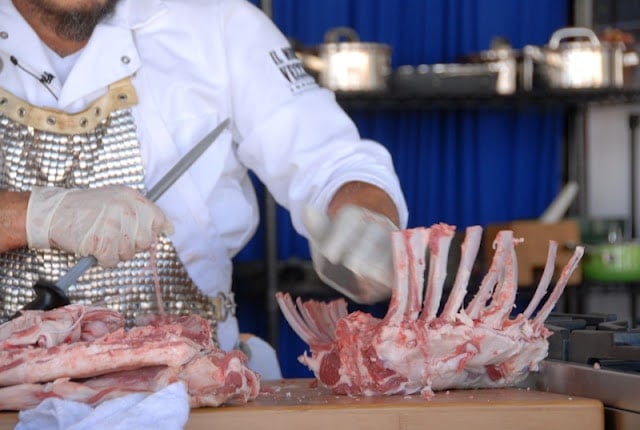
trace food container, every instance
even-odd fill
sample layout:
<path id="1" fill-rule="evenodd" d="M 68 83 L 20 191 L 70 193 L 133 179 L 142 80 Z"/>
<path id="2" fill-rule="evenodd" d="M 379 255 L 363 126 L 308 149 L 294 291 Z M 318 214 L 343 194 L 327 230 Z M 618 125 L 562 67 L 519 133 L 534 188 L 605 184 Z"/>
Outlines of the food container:
<path id="1" fill-rule="evenodd" d="M 602 42 L 591 29 L 580 27 L 568 27 L 560 29 L 553 33 L 547 46 L 542 47 L 531 45 L 525 46 L 523 50 L 523 60 L 522 85 L 525 90 L 530 90 L 535 88 L 570 89 L 599 88 L 621 88 L 624 84 L 624 67 L 637 65 L 637 54 L 633 52 L 627 52 L 623 42 Z"/>
<path id="2" fill-rule="evenodd" d="M 320 85 L 335 91 L 383 91 L 387 89 L 387 82 L 391 68 L 391 47 L 385 44 L 366 42 L 361 42 L 356 31 L 348 27 L 337 27 L 326 32 L 324 42 L 317 49 L 317 54 L 309 50 L 297 52 L 305 68 L 317 76 Z"/>

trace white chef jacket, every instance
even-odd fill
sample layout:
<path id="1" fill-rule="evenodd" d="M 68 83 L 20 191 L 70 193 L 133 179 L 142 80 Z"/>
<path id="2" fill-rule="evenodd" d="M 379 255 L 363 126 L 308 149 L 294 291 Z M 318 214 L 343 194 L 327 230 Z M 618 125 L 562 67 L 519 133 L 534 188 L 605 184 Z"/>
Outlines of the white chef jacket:
<path id="1" fill-rule="evenodd" d="M 150 189 L 182 154 L 224 119 L 231 118 L 231 125 L 193 166 L 157 202 L 174 224 L 175 232 L 171 238 L 190 276 L 202 291 L 211 295 L 231 289 L 231 258 L 252 238 L 258 223 L 258 205 L 246 169 L 251 169 L 267 186 L 277 202 L 289 209 L 295 230 L 305 235 L 300 213 L 307 203 L 325 209 L 335 191 L 345 182 L 359 180 L 377 185 L 391 196 L 399 209 L 402 225 L 407 225 L 407 209 L 389 153 L 381 144 L 361 138 L 354 124 L 337 104 L 333 93 L 317 86 L 309 76 L 301 72 L 300 63 L 291 53 L 287 39 L 261 11 L 245 0 L 121 0 L 113 16 L 99 24 L 63 83 L 57 78 L 40 40 L 8 0 L 0 0 L 0 87 L 35 105 L 59 109 L 72 113 L 80 111 L 105 92 L 108 85 L 130 75 L 140 101 L 133 109 L 145 172 L 144 183 Z M 239 335 L 236 318 L 230 318 L 219 325 L 220 346 L 227 351 L 236 344 Z M 14 56 L 22 67 L 39 76 L 46 71 L 55 75 L 49 88 L 58 96 L 57 101 L 40 81 L 11 63 L 10 56 Z"/>

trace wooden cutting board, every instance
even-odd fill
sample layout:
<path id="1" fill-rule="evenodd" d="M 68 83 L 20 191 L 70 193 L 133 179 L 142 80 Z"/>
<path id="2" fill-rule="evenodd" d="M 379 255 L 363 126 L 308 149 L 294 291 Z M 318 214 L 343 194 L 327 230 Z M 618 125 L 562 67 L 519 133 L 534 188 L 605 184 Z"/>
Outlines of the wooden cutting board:
<path id="1" fill-rule="evenodd" d="M 435 429 L 458 430 L 548 430 L 552 429 L 571 430 L 604 430 L 604 410 L 601 401 L 517 388 L 472 390 L 452 390 L 448 392 L 439 392 L 429 401 L 417 395 L 406 396 L 360 397 L 338 396 L 323 388 L 311 388 L 311 379 L 296 379 L 276 382 L 264 382 L 263 387 L 273 393 L 263 394 L 248 404 L 240 406 L 225 406 L 215 409 L 201 409 L 192 411 L 187 428 L 191 430 L 218 428 L 226 430 L 244 429 L 261 430 L 334 430 L 341 429 L 386 430 Z"/>
<path id="2" fill-rule="evenodd" d="M 539 430 L 559 429 L 564 430 L 604 430 L 603 406 L 601 401 L 517 388 L 470 390 L 452 390 L 448 392 L 439 392 L 429 401 L 417 395 L 406 396 L 360 397 L 338 396 L 323 388 L 312 388 L 312 379 L 289 379 L 280 381 L 269 381 L 262 384 L 265 393 L 247 404 L 228 405 L 217 408 L 204 408 L 192 410 L 186 430 L 208 430 L 214 428 L 229 430 L 316 430 L 358 429 L 378 430 L 444 429 L 449 430 Z M 17 422 L 17 413 L 1 413 L 0 418 L 0 430 L 12 430 Z"/>

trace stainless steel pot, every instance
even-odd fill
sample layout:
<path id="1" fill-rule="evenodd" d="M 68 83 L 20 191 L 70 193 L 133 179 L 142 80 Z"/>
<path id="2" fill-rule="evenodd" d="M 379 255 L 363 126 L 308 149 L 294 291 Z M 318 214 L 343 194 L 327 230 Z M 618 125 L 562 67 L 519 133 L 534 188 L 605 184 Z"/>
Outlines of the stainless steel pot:
<path id="1" fill-rule="evenodd" d="M 636 53 L 625 53 L 625 47 L 623 43 L 613 43 L 601 42 L 593 31 L 587 28 L 577 27 L 567 27 L 560 29 L 553 33 L 547 46 L 543 47 L 528 45 L 524 47 L 523 72 L 522 76 L 524 89 L 545 88 L 565 89 L 576 88 L 621 88 L 624 84 L 624 71 L 625 63 L 632 65 L 637 59 Z"/>
<path id="2" fill-rule="evenodd" d="M 391 47 L 385 44 L 366 42 L 361 42 L 356 31 L 348 27 L 337 27 L 326 32 L 323 44 L 318 47 L 316 56 L 309 52 L 302 52 L 298 53 L 306 69 L 317 75 L 319 84 L 332 90 L 341 91 L 383 91 L 387 89 L 391 66 Z"/>

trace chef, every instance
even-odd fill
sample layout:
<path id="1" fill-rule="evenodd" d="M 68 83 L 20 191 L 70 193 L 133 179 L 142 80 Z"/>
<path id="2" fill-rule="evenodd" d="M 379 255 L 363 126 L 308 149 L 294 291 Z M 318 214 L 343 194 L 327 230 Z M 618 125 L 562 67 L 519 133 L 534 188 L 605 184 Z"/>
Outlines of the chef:
<path id="1" fill-rule="evenodd" d="M 239 333 L 231 287 L 231 258 L 250 240 L 258 224 L 258 203 L 247 171 L 252 170 L 282 206 L 288 209 L 295 229 L 310 239 L 315 269 L 330 286 L 348 288 L 371 302 L 388 297 L 392 276 L 387 232 L 407 226 L 407 209 L 388 151 L 378 143 L 361 138 L 349 117 L 339 108 L 331 91 L 319 87 L 302 67 L 285 38 L 261 11 L 245 0 L 0 0 L 0 317 L 5 320 L 34 298 L 33 286 L 38 279 L 55 281 L 83 256 L 93 255 L 98 262 L 67 291 L 72 302 L 102 304 L 123 312 L 131 324 L 136 316 L 157 310 L 154 283 L 159 283 L 165 311 L 172 314 L 198 313 L 211 322 L 215 339 L 224 351 L 238 346 Z M 213 144 L 156 203 L 143 196 L 197 141 L 228 117 L 231 123 Z M 267 379 L 281 376 L 274 353 L 264 341 L 249 339 L 250 365 Z"/>

